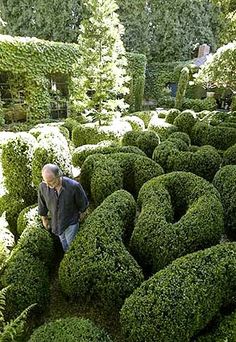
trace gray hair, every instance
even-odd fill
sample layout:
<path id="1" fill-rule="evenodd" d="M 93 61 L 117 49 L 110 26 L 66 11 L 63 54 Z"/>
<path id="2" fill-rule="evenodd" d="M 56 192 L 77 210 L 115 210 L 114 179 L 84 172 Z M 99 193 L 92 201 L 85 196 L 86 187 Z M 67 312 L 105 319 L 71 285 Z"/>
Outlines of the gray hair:
<path id="1" fill-rule="evenodd" d="M 52 172 L 53 173 L 55 177 L 59 177 L 63 176 L 63 172 L 62 171 L 58 166 L 59 165 L 53 164 L 47 164 L 43 166 L 42 171 L 42 172 L 47 170 Z"/>

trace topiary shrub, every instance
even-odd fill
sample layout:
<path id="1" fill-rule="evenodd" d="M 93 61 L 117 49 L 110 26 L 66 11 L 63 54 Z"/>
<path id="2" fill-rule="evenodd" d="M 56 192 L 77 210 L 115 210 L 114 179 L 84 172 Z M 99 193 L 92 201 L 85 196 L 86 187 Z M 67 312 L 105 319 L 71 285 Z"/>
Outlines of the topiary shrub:
<path id="1" fill-rule="evenodd" d="M 155 148 L 159 145 L 160 141 L 159 137 L 155 132 L 149 131 L 137 132 L 133 131 L 131 132 L 127 132 L 124 136 L 122 140 L 122 145 L 125 146 L 135 146 L 139 148 L 141 150 L 149 157 L 151 157 Z"/>
<path id="2" fill-rule="evenodd" d="M 135 197 L 143 183 L 150 179 L 163 173 L 163 169 L 157 164 L 149 158 L 133 153 L 115 153 L 117 154 L 105 155 L 96 154 L 88 157 L 81 168 L 81 174 L 80 181 L 86 192 L 92 199 L 97 206 L 109 195 L 113 192 L 119 189 L 125 189 L 132 193 Z"/>
<path id="3" fill-rule="evenodd" d="M 137 116 L 133 115 L 128 115 L 130 116 L 126 116 L 122 118 L 123 120 L 129 122 L 131 126 L 133 131 L 143 131 L 145 129 L 145 125 L 143 120 Z"/>
<path id="4" fill-rule="evenodd" d="M 45 324 L 36 329 L 30 337 L 29 342 L 47 342 L 51 341 L 64 342 L 78 341 L 89 342 L 112 342 L 112 341 L 106 332 L 102 329 L 97 327 L 94 323 L 89 320 L 75 317 L 67 317 L 69 318 L 60 319 Z"/>
<path id="5" fill-rule="evenodd" d="M 81 167 L 88 156 L 95 154 L 105 154 L 120 153 L 118 152 L 125 153 L 134 153 L 139 154 L 145 156 L 145 153 L 135 146 L 119 146 L 114 144 L 110 145 L 111 144 L 106 144 L 103 147 L 101 143 L 96 144 L 98 145 L 86 145 L 76 148 L 72 155 L 72 163 L 75 167 L 79 166 Z"/>
<path id="6" fill-rule="evenodd" d="M 191 135 L 192 144 L 200 146 L 205 145 L 210 145 L 220 150 L 225 150 L 236 143 L 236 129 L 234 128 L 222 126 L 213 126 L 209 125 L 203 122 L 199 122 L 194 125 Z"/>
<path id="7" fill-rule="evenodd" d="M 224 213 L 224 218 L 226 231 L 229 236 L 236 237 L 236 165 L 228 165 L 221 168 L 216 174 L 213 180 L 213 184 L 220 193 L 221 199 L 223 205 Z"/>
<path id="8" fill-rule="evenodd" d="M 30 227 L 38 227 L 42 228 L 42 223 L 39 215 L 38 214 L 38 207 L 37 205 L 33 205 L 23 209 L 20 213 L 17 219 L 17 231 L 18 235 L 21 235 L 25 228 Z"/>
<path id="9" fill-rule="evenodd" d="M 154 111 L 142 111 L 138 112 L 132 113 L 129 115 L 138 117 L 144 122 L 145 128 L 147 128 L 150 121 L 153 115 L 157 113 Z"/>
<path id="10" fill-rule="evenodd" d="M 225 342 L 223 341 L 233 342 L 235 341 L 236 333 L 236 311 L 232 312 L 234 313 L 228 315 L 224 317 L 217 327 L 211 332 L 205 335 L 199 337 L 194 341 L 199 342 Z"/>
<path id="11" fill-rule="evenodd" d="M 230 147 L 225 151 L 224 151 L 223 155 L 223 159 L 222 164 L 223 166 L 228 165 L 235 165 L 236 163 L 236 144 L 234 144 L 234 145 Z"/>
<path id="12" fill-rule="evenodd" d="M 223 220 L 223 212 L 219 194 L 212 184 L 201 178 L 191 173 L 185 172 L 174 172 L 151 179 L 143 185 L 139 193 L 138 200 L 138 204 L 141 209 L 141 213 L 138 218 L 130 242 L 131 249 L 138 262 L 149 270 L 155 272 L 166 266 L 176 258 L 188 253 L 211 246 L 219 242 L 224 229 Z"/>
<path id="13" fill-rule="evenodd" d="M 62 127 L 66 127 L 68 129 L 69 133 L 69 136 L 71 140 L 72 138 L 72 133 L 73 129 L 80 123 L 78 121 L 72 118 L 68 117 L 69 118 L 66 118 L 62 126 Z"/>
<path id="14" fill-rule="evenodd" d="M 42 180 L 42 169 L 45 164 L 50 163 L 57 164 L 61 169 L 64 175 L 69 177 L 72 175 L 71 162 L 71 155 L 68 144 L 64 136 L 59 132 L 56 134 L 52 132 L 47 133 L 42 133 L 37 137 L 38 143 L 33 153 L 32 170 L 32 175 L 34 186 L 38 187 Z"/>
<path id="15" fill-rule="evenodd" d="M 132 129 L 131 125 L 127 122 L 123 121 L 118 121 L 112 126 L 98 126 L 94 124 L 77 125 L 72 132 L 72 141 L 76 147 L 88 144 L 96 144 L 99 142 L 106 140 L 111 140 L 117 142 L 119 142 L 122 137 L 127 131 L 131 131 Z"/>
<path id="16" fill-rule="evenodd" d="M 170 124 L 173 124 L 174 122 L 174 121 L 179 114 L 181 114 L 181 111 L 176 108 L 173 108 L 169 110 L 166 117 L 166 122 Z"/>
<path id="17" fill-rule="evenodd" d="M 121 325 L 127 342 L 146 342 L 161 341 L 170 342 L 174 341 L 179 342 L 187 342 L 211 321 L 223 305 L 235 302 L 236 264 L 236 243 L 225 243 L 204 250 L 181 257 L 146 281 L 126 300 L 124 305 L 121 310 Z"/>
<path id="18" fill-rule="evenodd" d="M 148 130 L 156 132 L 159 136 L 161 140 L 162 141 L 168 138 L 171 133 L 178 131 L 178 128 L 175 126 L 168 123 L 163 119 L 157 117 L 159 116 L 155 115 L 154 115 L 151 120 L 148 126 Z"/>
<path id="19" fill-rule="evenodd" d="M 176 132 L 172 133 L 169 137 L 168 140 L 179 139 L 183 140 L 189 147 L 191 143 L 191 140 L 188 134 L 183 132 Z"/>
<path id="20" fill-rule="evenodd" d="M 180 109 L 181 109 L 184 101 L 184 99 L 188 85 L 189 82 L 190 72 L 188 67 L 184 67 L 181 71 L 179 80 L 178 85 L 176 97 L 175 102 L 175 108 Z"/>
<path id="21" fill-rule="evenodd" d="M 31 172 L 32 166 L 33 151 L 36 143 L 36 141 L 32 135 L 28 133 L 20 132 L 22 133 L 16 133 L 13 138 L 7 140 L 5 144 L 2 145 L 2 165 L 4 180 L 4 184 L 9 195 L 13 198 L 22 198 L 27 205 L 34 203 L 36 199 L 36 192 L 32 185 L 32 176 Z"/>
<path id="22" fill-rule="evenodd" d="M 196 122 L 195 114 L 194 112 L 189 110 L 190 111 L 186 110 L 187 111 L 184 111 L 177 116 L 174 121 L 174 125 L 178 128 L 179 131 L 186 133 L 189 135 L 191 135 L 191 133 L 192 129 Z"/>
<path id="23" fill-rule="evenodd" d="M 132 226 L 135 218 L 136 210 L 136 204 L 132 196 L 124 190 L 120 190 L 107 197 L 101 205 L 92 212 L 85 222 L 83 227 L 72 243 L 69 250 L 65 255 L 60 265 L 59 274 L 59 279 L 63 292 L 73 298 L 78 297 L 82 300 L 94 299 L 99 300 L 103 307 L 109 309 L 121 306 L 125 298 L 130 295 L 137 286 L 139 286 L 143 279 L 142 271 L 136 262 L 123 245 L 122 238 Z"/>
<path id="24" fill-rule="evenodd" d="M 0 241 L 0 272 L 2 272 L 2 270 L 5 264 L 7 257 L 7 252 L 5 247 L 2 241 Z"/>

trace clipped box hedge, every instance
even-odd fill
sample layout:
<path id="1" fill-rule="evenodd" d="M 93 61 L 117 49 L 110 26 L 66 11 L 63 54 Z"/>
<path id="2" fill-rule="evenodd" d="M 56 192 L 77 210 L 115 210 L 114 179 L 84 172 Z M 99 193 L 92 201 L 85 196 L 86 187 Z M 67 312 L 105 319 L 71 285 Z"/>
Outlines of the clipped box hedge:
<path id="1" fill-rule="evenodd" d="M 143 280 L 142 270 L 134 259 L 125 247 L 122 238 L 130 233 L 129 231 L 133 224 L 136 212 L 136 204 L 132 196 L 124 190 L 120 190 L 107 197 L 104 201 L 98 208 L 96 208 L 86 220 L 81 230 L 77 235 L 63 259 L 60 265 L 59 272 L 59 279 L 63 292 L 74 299 L 77 297 L 81 300 L 98 300 L 104 308 L 110 309 L 121 306 L 125 298 L 129 296 L 137 286 L 139 286 Z"/>
<path id="2" fill-rule="evenodd" d="M 96 154 L 88 157 L 81 168 L 81 172 L 80 181 L 86 192 L 89 195 L 96 205 L 98 205 L 109 195 L 113 192 L 122 188 L 130 192 L 136 197 L 140 188 L 145 182 L 154 177 L 163 174 L 163 170 L 159 165 L 149 158 L 133 153 L 115 153 L 110 155 L 106 155 Z"/>
<path id="3" fill-rule="evenodd" d="M 138 202 L 141 211 L 132 234 L 130 245 L 131 251 L 141 265 L 149 271 L 155 272 L 161 269 L 177 258 L 188 253 L 211 246 L 219 242 L 224 229 L 223 220 L 223 211 L 219 194 L 212 184 L 201 178 L 191 173 L 185 172 L 174 172 L 151 179 L 143 185 L 139 193 Z"/>
<path id="4" fill-rule="evenodd" d="M 153 115 L 150 121 L 148 126 L 148 130 L 156 132 L 162 141 L 168 138 L 171 133 L 178 131 L 178 129 L 176 126 L 165 121 L 165 119 L 161 118 L 158 117 L 158 114 L 154 115 Z"/>
<path id="5" fill-rule="evenodd" d="M 135 131 L 131 131 L 124 134 L 122 141 L 122 145 L 125 146 L 135 146 L 142 150 L 147 156 L 151 158 L 154 150 L 160 143 L 160 139 L 158 135 L 154 132 L 150 131 L 137 132 Z"/>
<path id="6" fill-rule="evenodd" d="M 99 328 L 91 321 L 87 319 L 83 319 L 75 317 L 67 317 L 69 318 L 60 319 L 45 324 L 36 329 L 30 337 L 29 342 L 70 342 L 74 341 L 93 342 L 112 342 L 109 336 L 103 329 Z"/>
<path id="7" fill-rule="evenodd" d="M 225 224 L 226 232 L 229 236 L 236 237 L 236 165 L 226 165 L 219 170 L 216 174 L 213 180 L 214 185 L 219 192 L 221 197 L 221 201 L 223 206 L 224 212 L 224 220 Z"/>
<path id="8" fill-rule="evenodd" d="M 191 135 L 192 129 L 196 122 L 196 116 L 194 112 L 190 110 L 185 110 L 176 117 L 173 123 L 178 129 L 180 131 L 189 134 L 187 135 Z"/>
<path id="9" fill-rule="evenodd" d="M 235 303 L 236 266 L 236 243 L 225 243 L 181 257 L 146 281 L 126 300 L 124 305 L 121 310 L 121 325 L 127 342 L 151 342 L 155 341 L 176 342 L 188 342 L 211 321 L 223 305 Z"/>

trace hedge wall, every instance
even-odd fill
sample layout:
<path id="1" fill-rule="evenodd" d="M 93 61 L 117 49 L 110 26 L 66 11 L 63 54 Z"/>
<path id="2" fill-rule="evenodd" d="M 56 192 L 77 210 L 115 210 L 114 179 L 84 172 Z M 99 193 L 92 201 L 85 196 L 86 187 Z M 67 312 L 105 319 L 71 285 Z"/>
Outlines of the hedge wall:
<path id="1" fill-rule="evenodd" d="M 185 172 L 173 172 L 152 179 L 143 185 L 139 193 L 138 202 L 141 212 L 137 220 L 130 242 L 131 251 L 141 265 L 142 265 L 148 270 L 155 272 L 166 266 L 175 259 L 185 254 L 217 244 L 219 242 L 224 229 L 223 220 L 223 211 L 219 194 L 212 184 L 201 178 L 193 174 Z"/>
<path id="2" fill-rule="evenodd" d="M 120 307 L 126 297 L 130 295 L 136 287 L 140 285 L 143 280 L 142 270 L 124 246 L 122 239 L 127 233 L 133 225 L 136 212 L 136 204 L 132 196 L 124 190 L 120 190 L 115 192 L 105 199 L 103 203 L 90 214 L 81 230 L 72 243 L 70 249 L 65 255 L 60 265 L 59 274 L 59 278 L 62 289 L 66 294 L 73 298 L 79 297 L 82 301 L 90 299 L 96 299 L 106 308 L 111 310 L 115 307 Z"/>
<path id="3" fill-rule="evenodd" d="M 126 133 L 125 133 L 122 139 L 122 145 L 125 146 L 135 146 L 137 147 L 144 152 L 147 156 L 151 158 L 154 150 L 159 144 L 160 143 L 160 139 L 158 135 L 155 132 L 151 131 L 135 132 L 137 131 L 131 131 Z"/>
<path id="4" fill-rule="evenodd" d="M 208 249 L 187 255 L 176 260 L 170 265 L 146 281 L 126 300 L 121 312 L 121 325 L 127 342 L 151 342 L 155 341 L 176 342 L 187 342 L 210 322 L 219 311 L 222 306 L 235 302 L 236 280 L 236 243 L 224 243 Z"/>

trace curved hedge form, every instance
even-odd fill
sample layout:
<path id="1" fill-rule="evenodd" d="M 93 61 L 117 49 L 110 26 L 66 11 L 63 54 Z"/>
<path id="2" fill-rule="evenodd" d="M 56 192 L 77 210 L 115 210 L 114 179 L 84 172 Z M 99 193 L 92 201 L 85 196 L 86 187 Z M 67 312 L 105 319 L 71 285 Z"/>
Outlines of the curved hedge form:
<path id="1" fill-rule="evenodd" d="M 224 341 L 230 342 L 234 342 L 236 339 L 236 311 L 231 314 L 224 317 L 217 328 L 212 332 L 206 335 L 200 337 L 196 339 L 196 342 L 226 342 Z"/>
<path id="2" fill-rule="evenodd" d="M 32 175 L 34 186 L 38 187 L 42 180 L 42 168 L 45 164 L 50 163 L 54 163 L 58 165 L 62 170 L 64 175 L 70 177 L 72 173 L 71 164 L 71 155 L 69 147 L 65 137 L 59 132 L 56 134 L 52 132 L 47 133 L 42 133 L 37 137 L 38 143 L 33 153 L 32 170 Z"/>
<path id="3" fill-rule="evenodd" d="M 189 342 L 191 338 L 207 325 L 219 311 L 222 305 L 235 302 L 236 278 L 236 243 L 224 243 L 205 250 L 196 252 L 180 258 L 146 281 L 126 300 L 124 305 L 121 310 L 121 321 L 123 332 L 128 342 L 151 342 L 155 341 L 176 342 Z"/>
<path id="4" fill-rule="evenodd" d="M 126 297 L 130 295 L 133 291 L 143 280 L 142 270 L 126 249 L 121 238 L 130 233 L 129 231 L 133 224 L 136 212 L 136 204 L 132 196 L 124 190 L 120 190 L 107 197 L 101 205 L 92 212 L 85 222 L 83 227 L 71 245 L 68 252 L 65 255 L 60 265 L 59 272 L 59 279 L 63 292 L 72 297 L 77 296 L 82 300 L 98 298 L 102 305 L 107 308 L 120 307 Z"/>
<path id="5" fill-rule="evenodd" d="M 159 118 L 157 114 L 155 116 L 154 114 L 150 121 L 148 126 L 148 130 L 156 132 L 159 136 L 161 140 L 162 141 L 168 138 L 171 133 L 178 131 L 178 128 L 175 126 L 166 122 L 165 119 Z"/>
<path id="6" fill-rule="evenodd" d="M 207 124 L 207 123 L 201 122 L 197 122 L 193 128 L 191 135 L 192 144 L 200 146 L 205 145 L 210 145 L 220 150 L 225 150 L 236 143 L 236 129 L 231 127 L 219 126 L 213 126 Z"/>
<path id="7" fill-rule="evenodd" d="M 22 198 L 15 197 L 13 194 L 9 195 L 10 194 L 6 194 L 1 197 L 0 198 L 0 215 L 2 215 L 5 211 L 6 217 L 6 219 L 9 225 L 9 228 L 12 233 L 15 234 L 17 233 L 17 220 L 18 216 L 20 213 L 27 205 L 23 200 Z"/>
<path id="8" fill-rule="evenodd" d="M 76 317 L 68 317 L 70 318 L 59 319 L 55 321 L 45 324 L 36 329 L 30 337 L 29 342 L 48 342 L 52 341 L 61 342 L 83 341 L 84 342 L 112 342 L 112 341 L 106 332 L 102 329 L 97 327 L 94 323 L 89 320 L 85 319 L 80 319 Z"/>
<path id="9" fill-rule="evenodd" d="M 221 201 L 223 206 L 224 212 L 224 218 L 226 233 L 230 236 L 236 237 L 236 165 L 228 165 L 221 168 L 216 174 L 213 180 L 214 185 L 219 192 L 221 197 Z"/>
<path id="10" fill-rule="evenodd" d="M 17 231 L 18 235 L 21 235 L 25 228 L 29 227 L 33 227 L 37 226 L 42 228 L 42 223 L 39 215 L 38 214 L 38 209 L 37 204 L 30 206 L 23 209 L 20 213 L 17 219 Z"/>
<path id="11" fill-rule="evenodd" d="M 185 110 L 176 117 L 173 124 L 177 127 L 179 131 L 186 133 L 189 135 L 191 134 L 193 126 L 195 125 L 196 121 L 195 114 L 193 111 L 189 110 Z"/>
<path id="12" fill-rule="evenodd" d="M 219 198 L 219 194 L 212 184 L 201 178 L 191 173 L 185 172 L 174 172 L 151 179 L 139 191 L 138 202 L 141 212 L 137 220 L 130 242 L 130 246 L 133 254 L 141 265 L 155 272 L 166 266 L 175 259 L 185 254 L 217 244 L 220 240 L 224 228 L 223 221 L 223 212 L 221 203 Z"/>
<path id="13" fill-rule="evenodd" d="M 135 146 L 137 147 L 144 152 L 147 156 L 151 158 L 154 150 L 159 144 L 160 142 L 159 136 L 154 132 L 150 131 L 137 132 L 135 131 L 131 131 L 124 134 L 122 141 L 122 145 L 125 146 Z"/>
<path id="14" fill-rule="evenodd" d="M 44 229 L 35 226 L 25 228 L 16 246 L 13 250 L 6 264 L 6 267 L 2 276 L 1 281 L 4 287 L 11 285 L 7 293 L 7 312 L 10 317 L 16 316 L 32 303 L 37 303 L 36 309 L 41 312 L 49 301 L 49 288 L 50 284 L 49 279 L 49 269 L 52 263 L 53 255 L 53 242 L 49 233 Z"/>
<path id="15" fill-rule="evenodd" d="M 96 144 L 98 145 L 87 145 L 81 146 L 75 149 L 72 155 L 72 163 L 75 167 L 79 166 L 81 167 L 88 156 L 95 154 L 105 154 L 120 153 L 118 152 L 125 153 L 134 153 L 139 154 L 145 156 L 145 153 L 135 146 L 122 146 L 114 145 L 103 146 L 100 144 Z"/>
<path id="16" fill-rule="evenodd" d="M 173 108 L 169 110 L 167 115 L 166 118 L 166 122 L 170 124 L 173 124 L 174 122 L 174 121 L 179 114 L 181 114 L 181 111 L 175 108 Z"/>
<path id="17" fill-rule="evenodd" d="M 122 120 L 127 121 L 131 126 L 133 131 L 143 131 L 145 129 L 145 125 L 143 120 L 137 116 L 133 115 L 128 115 L 130 116 L 126 116 L 122 117 Z"/>
<path id="18" fill-rule="evenodd" d="M 81 168 L 81 174 L 80 181 L 87 194 L 89 195 L 96 205 L 98 205 L 109 195 L 113 192 L 122 188 L 130 192 L 136 197 L 141 186 L 147 181 L 152 178 L 163 174 L 163 170 L 160 165 L 159 165 L 149 158 L 133 153 L 115 153 L 110 155 L 105 155 L 97 154 L 88 157 Z"/>
<path id="19" fill-rule="evenodd" d="M 175 132 L 173 133 L 169 136 L 168 140 L 176 139 L 180 139 L 184 141 L 189 147 L 191 143 L 191 140 L 188 134 L 183 132 Z"/>
<path id="20" fill-rule="evenodd" d="M 228 165 L 236 165 L 236 144 L 234 144 L 234 145 L 230 147 L 225 151 L 224 151 L 223 155 L 223 159 L 222 164 L 223 166 Z"/>
<path id="21" fill-rule="evenodd" d="M 72 141 L 75 147 L 78 147 L 83 145 L 92 144 L 96 144 L 99 142 L 106 140 L 111 140 L 117 142 L 119 142 L 122 137 L 127 131 L 131 131 L 132 129 L 131 125 L 127 122 L 123 121 L 118 121 L 117 125 L 111 126 L 97 126 L 94 124 L 85 124 L 83 125 L 79 124 L 73 129 L 72 134 Z"/>
<path id="22" fill-rule="evenodd" d="M 150 121 L 153 115 L 156 114 L 156 111 L 138 111 L 140 112 L 135 112 L 130 114 L 131 116 L 135 116 L 140 118 L 144 123 L 145 124 L 145 128 L 147 128 Z"/>

